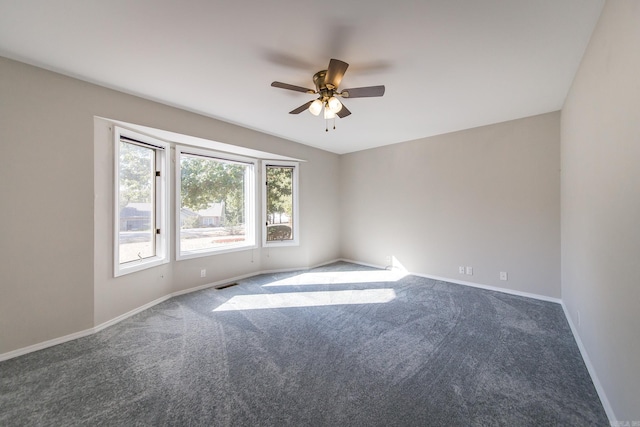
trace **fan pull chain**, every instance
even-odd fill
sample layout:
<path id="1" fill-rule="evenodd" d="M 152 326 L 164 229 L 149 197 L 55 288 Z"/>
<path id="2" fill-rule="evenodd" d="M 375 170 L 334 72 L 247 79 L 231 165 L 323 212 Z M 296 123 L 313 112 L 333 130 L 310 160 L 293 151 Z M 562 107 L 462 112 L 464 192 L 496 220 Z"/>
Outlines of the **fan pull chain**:
<path id="1" fill-rule="evenodd" d="M 329 119 L 325 119 L 325 132 L 328 132 L 328 125 Z M 335 116 L 333 119 L 333 130 L 337 129 L 336 128 L 335 121 Z"/>

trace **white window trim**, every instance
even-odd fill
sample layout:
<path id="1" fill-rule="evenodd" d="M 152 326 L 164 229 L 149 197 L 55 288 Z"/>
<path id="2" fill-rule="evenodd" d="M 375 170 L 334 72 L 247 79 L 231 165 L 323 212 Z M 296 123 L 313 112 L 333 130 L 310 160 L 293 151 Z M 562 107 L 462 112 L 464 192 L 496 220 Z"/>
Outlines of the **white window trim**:
<path id="1" fill-rule="evenodd" d="M 171 260 L 169 256 L 170 230 L 169 223 L 170 153 L 170 144 L 148 136 L 122 128 L 114 126 L 114 177 L 112 181 L 114 186 L 114 201 L 113 205 L 114 213 L 113 248 L 114 278 L 167 263 Z M 155 207 L 156 211 L 156 228 L 160 228 L 160 234 L 156 234 L 156 256 L 123 264 L 119 263 L 119 230 L 120 224 L 119 211 L 119 170 L 120 142 L 121 136 L 133 139 L 145 144 L 156 147 L 156 166 L 160 173 L 156 183 Z"/>
<path id="2" fill-rule="evenodd" d="M 258 160 L 254 159 L 211 150 L 202 149 L 189 146 L 175 145 L 175 192 L 176 196 L 175 209 L 175 220 L 176 260 L 178 261 L 220 254 L 254 249 L 257 248 L 256 229 L 256 195 L 255 190 L 257 183 L 257 176 L 256 172 Z M 181 235 L 180 212 L 182 206 L 181 199 L 181 168 L 180 161 L 182 153 L 187 154 L 193 154 L 223 160 L 240 162 L 251 166 L 247 172 L 247 179 L 245 179 L 245 233 L 246 241 L 241 243 L 228 245 L 218 248 L 210 248 L 182 253 L 180 246 L 181 242 L 180 235 Z"/>
<path id="3" fill-rule="evenodd" d="M 276 247 L 299 246 L 300 240 L 299 201 L 299 162 L 268 160 L 263 160 L 261 174 L 262 180 L 261 184 L 262 192 L 262 201 L 261 205 L 262 211 L 262 247 Z M 293 198 L 293 222 L 294 226 L 292 230 L 293 238 L 286 241 L 267 241 L 267 225 L 268 221 L 267 214 L 267 191 L 266 180 L 267 174 L 266 172 L 267 166 L 281 166 L 293 168 L 293 190 L 292 194 Z"/>

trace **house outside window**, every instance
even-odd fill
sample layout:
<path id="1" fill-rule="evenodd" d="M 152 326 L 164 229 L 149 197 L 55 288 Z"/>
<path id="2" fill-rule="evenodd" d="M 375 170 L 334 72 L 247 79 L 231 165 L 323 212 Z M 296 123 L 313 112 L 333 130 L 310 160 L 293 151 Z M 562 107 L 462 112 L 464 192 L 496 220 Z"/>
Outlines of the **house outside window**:
<path id="1" fill-rule="evenodd" d="M 114 134 L 115 169 L 114 218 L 114 275 L 118 276 L 168 262 L 168 218 L 167 213 L 168 165 L 167 144 L 153 138 L 116 127 Z"/>
<path id="2" fill-rule="evenodd" d="M 189 147 L 176 147 L 176 197 L 180 219 L 177 233 L 177 259 L 184 259 L 255 247 L 255 160 Z"/>

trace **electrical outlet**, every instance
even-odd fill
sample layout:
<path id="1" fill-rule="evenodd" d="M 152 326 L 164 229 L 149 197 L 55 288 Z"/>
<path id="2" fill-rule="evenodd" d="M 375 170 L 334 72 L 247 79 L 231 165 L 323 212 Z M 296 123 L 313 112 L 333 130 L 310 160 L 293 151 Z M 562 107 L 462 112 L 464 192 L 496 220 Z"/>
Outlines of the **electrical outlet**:
<path id="1" fill-rule="evenodd" d="M 459 266 L 458 270 L 459 274 L 465 274 L 465 267 L 463 266 Z"/>
<path id="2" fill-rule="evenodd" d="M 507 272 L 500 272 L 500 280 L 505 281 L 509 280 L 508 279 L 508 277 Z"/>
<path id="3" fill-rule="evenodd" d="M 206 269 L 201 269 L 200 273 L 200 277 L 202 278 L 206 277 Z"/>
<path id="4" fill-rule="evenodd" d="M 385 265 L 387 266 L 391 266 L 392 262 L 392 257 L 390 256 L 386 256 L 385 259 Z"/>
<path id="5" fill-rule="evenodd" d="M 473 268 L 471 266 L 467 266 L 466 269 L 466 274 L 469 275 L 473 275 Z"/>

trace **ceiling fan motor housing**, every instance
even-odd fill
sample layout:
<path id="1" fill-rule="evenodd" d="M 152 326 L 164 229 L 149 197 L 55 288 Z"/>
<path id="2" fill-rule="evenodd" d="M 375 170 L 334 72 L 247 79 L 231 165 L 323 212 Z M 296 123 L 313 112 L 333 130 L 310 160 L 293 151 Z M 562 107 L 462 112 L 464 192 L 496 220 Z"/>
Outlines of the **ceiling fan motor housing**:
<path id="1" fill-rule="evenodd" d="M 334 95 L 333 89 L 328 88 L 325 82 L 325 78 L 328 70 L 322 70 L 313 75 L 313 79 L 314 85 L 315 83 L 317 93 L 320 95 L 320 99 L 324 102 Z"/>

